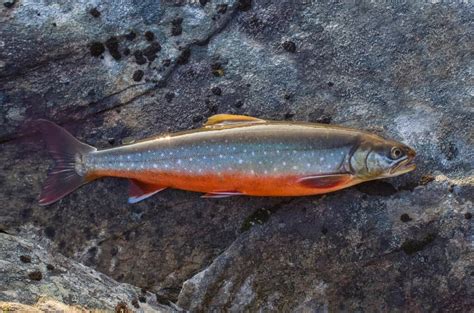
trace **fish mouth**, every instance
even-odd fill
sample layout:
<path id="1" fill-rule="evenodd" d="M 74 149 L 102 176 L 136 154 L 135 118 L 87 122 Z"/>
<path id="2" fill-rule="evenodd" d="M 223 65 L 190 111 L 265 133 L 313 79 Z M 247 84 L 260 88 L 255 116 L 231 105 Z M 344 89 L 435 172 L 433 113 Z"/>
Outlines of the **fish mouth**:
<path id="1" fill-rule="evenodd" d="M 401 162 L 396 166 L 390 170 L 390 176 L 396 176 L 410 172 L 416 169 L 416 165 L 414 162 L 414 158 L 407 158 Z"/>

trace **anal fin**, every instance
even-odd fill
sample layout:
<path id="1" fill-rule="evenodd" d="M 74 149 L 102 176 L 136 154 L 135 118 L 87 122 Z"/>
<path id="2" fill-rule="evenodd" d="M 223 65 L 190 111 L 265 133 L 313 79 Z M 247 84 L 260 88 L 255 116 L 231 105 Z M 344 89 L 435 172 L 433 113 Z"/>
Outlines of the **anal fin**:
<path id="1" fill-rule="evenodd" d="M 151 184 L 143 182 L 133 179 L 129 179 L 130 184 L 129 185 L 129 189 L 128 196 L 129 194 L 128 203 L 134 204 L 141 201 L 167 188 L 160 185 Z"/>
<path id="2" fill-rule="evenodd" d="M 345 184 L 352 180 L 352 175 L 348 174 L 330 174 L 326 175 L 319 175 L 309 176 L 303 177 L 298 180 L 298 183 L 310 188 L 323 189 L 328 189 L 337 187 Z"/>
<path id="3" fill-rule="evenodd" d="M 243 193 L 236 191 L 217 191 L 215 192 L 210 192 L 205 194 L 200 197 L 205 198 L 224 198 L 228 197 L 235 196 L 243 195 Z"/>

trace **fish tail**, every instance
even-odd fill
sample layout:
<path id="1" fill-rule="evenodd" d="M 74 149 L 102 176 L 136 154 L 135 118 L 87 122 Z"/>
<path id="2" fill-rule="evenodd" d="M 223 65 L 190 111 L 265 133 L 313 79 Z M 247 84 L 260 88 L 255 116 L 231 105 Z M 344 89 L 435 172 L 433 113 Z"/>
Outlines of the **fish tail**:
<path id="1" fill-rule="evenodd" d="M 97 150 L 96 148 L 79 141 L 63 128 L 50 121 L 44 120 L 37 120 L 36 124 L 46 143 L 48 150 L 55 162 L 55 165 L 49 173 L 47 178 L 44 183 L 39 200 L 39 205 L 47 205 L 52 204 L 91 180 L 87 178 L 87 172 L 83 163 L 84 157 L 88 154 Z"/>

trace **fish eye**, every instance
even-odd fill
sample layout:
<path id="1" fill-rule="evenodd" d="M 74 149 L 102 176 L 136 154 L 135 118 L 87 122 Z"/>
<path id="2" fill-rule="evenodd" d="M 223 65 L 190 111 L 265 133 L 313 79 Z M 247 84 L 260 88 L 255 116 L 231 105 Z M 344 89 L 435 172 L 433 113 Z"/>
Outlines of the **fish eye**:
<path id="1" fill-rule="evenodd" d="M 395 160 L 400 158 L 401 156 L 402 158 L 403 153 L 401 149 L 397 147 L 393 147 L 391 150 L 390 157 Z"/>

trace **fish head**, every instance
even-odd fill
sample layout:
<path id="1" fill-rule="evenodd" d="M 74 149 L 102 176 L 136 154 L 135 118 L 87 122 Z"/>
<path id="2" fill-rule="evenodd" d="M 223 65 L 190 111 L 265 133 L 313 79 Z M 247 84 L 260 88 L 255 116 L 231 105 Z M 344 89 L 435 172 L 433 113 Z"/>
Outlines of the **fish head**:
<path id="1" fill-rule="evenodd" d="M 369 180 L 396 176 L 413 171 L 416 167 L 414 160 L 416 153 L 414 149 L 402 143 L 392 140 L 387 140 L 374 135 L 371 135 L 364 138 L 357 146 L 349 161 L 351 170 L 355 176 L 363 180 Z"/>

